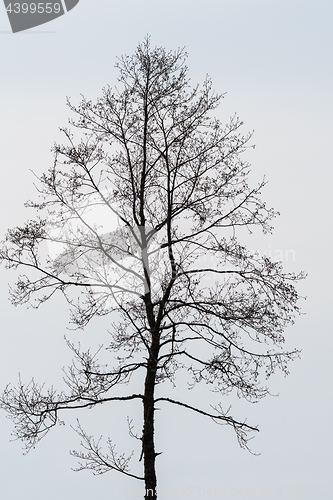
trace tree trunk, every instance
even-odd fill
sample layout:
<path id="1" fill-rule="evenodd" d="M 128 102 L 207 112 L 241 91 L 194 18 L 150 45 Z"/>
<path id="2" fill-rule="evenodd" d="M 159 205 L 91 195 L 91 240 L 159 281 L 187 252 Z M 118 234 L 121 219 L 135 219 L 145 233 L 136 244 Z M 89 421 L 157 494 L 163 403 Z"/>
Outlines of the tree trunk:
<path id="1" fill-rule="evenodd" d="M 157 500 L 156 485 L 157 485 L 155 467 L 155 461 L 156 457 L 154 441 L 154 393 L 156 377 L 157 358 L 159 349 L 159 336 L 153 336 L 148 363 L 145 385 L 143 404 L 144 410 L 144 420 L 142 441 L 143 441 L 144 472 L 145 484 L 145 500 Z"/>

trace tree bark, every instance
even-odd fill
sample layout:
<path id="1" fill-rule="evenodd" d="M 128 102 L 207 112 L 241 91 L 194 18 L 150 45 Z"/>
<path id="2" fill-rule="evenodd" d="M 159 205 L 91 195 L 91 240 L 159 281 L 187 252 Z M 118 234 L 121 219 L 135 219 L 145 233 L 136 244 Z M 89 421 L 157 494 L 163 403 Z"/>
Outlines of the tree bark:
<path id="1" fill-rule="evenodd" d="M 154 394 L 156 375 L 157 360 L 159 349 L 159 335 L 155 333 L 153 335 L 149 357 L 146 377 L 143 403 L 144 411 L 144 420 L 142 441 L 143 441 L 142 447 L 143 451 L 144 463 L 145 493 L 144 500 L 157 500 L 157 495 L 156 488 L 157 484 L 155 466 L 155 462 L 156 456 L 154 440 Z"/>

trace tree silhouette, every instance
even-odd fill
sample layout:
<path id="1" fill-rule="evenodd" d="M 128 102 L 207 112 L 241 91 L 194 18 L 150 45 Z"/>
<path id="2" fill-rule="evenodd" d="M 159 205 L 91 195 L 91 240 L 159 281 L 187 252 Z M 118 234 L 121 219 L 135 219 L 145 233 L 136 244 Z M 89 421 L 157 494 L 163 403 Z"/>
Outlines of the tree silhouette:
<path id="1" fill-rule="evenodd" d="M 20 276 L 11 294 L 14 305 L 28 303 L 37 308 L 60 291 L 71 306 L 71 322 L 82 329 L 95 317 L 114 313 L 118 315 L 110 330 L 111 340 L 106 349 L 110 357 L 110 365 L 101 365 L 96 354 L 67 342 L 75 356 L 66 376 L 67 392 L 47 391 L 33 380 L 27 385 L 7 386 L 1 398 L 1 405 L 15 422 L 15 436 L 24 441 L 27 451 L 36 444 L 68 410 L 88 408 L 114 401 L 138 400 L 143 406 L 143 429 L 140 437 L 143 475 L 130 473 L 129 457 L 117 453 L 113 442 L 108 438 L 108 452 L 104 452 L 100 441 L 87 434 L 79 423 L 76 429 L 82 440 L 83 452 L 73 452 L 80 461 L 79 469 L 90 469 L 97 474 L 115 470 L 144 481 L 146 499 L 156 499 L 154 416 L 157 402 L 175 405 L 233 427 L 241 446 L 246 448 L 250 433 L 259 429 L 233 417 L 221 404 L 208 410 L 171 397 L 177 369 L 186 368 L 191 387 L 203 381 L 221 395 L 233 392 L 252 403 L 269 394 L 261 376 L 269 377 L 278 368 L 287 373 L 287 362 L 299 355 L 297 350 L 283 351 L 284 330 L 298 311 L 298 295 L 293 283 L 305 275 L 284 273 L 282 265 L 248 250 L 237 238 L 257 225 L 265 234 L 271 231 L 270 221 L 277 214 L 259 198 L 265 181 L 254 187 L 248 185 L 249 164 L 240 157 L 249 146 L 250 136 L 240 133 L 242 123 L 235 115 L 225 125 L 211 115 L 224 96 L 213 93 L 209 77 L 201 86 L 190 87 L 184 49 L 169 53 L 163 48 L 152 48 L 148 36 L 131 57 L 118 58 L 119 88 L 106 87 L 95 103 L 83 97 L 79 105 L 67 104 L 75 117 L 70 123 L 74 131 L 63 129 L 67 145 L 54 145 L 54 166 L 40 177 L 39 201 L 26 203 L 41 213 L 39 217 L 9 231 L 2 245 L 1 258 L 9 268 L 26 268 L 29 275 Z M 125 392 L 121 397 L 113 391 L 117 385 L 130 386 L 131 377 L 142 380 L 142 393 Z M 45 241 L 51 250 L 46 258 L 39 250 Z M 129 422 L 129 432 L 133 435 L 133 424 Z"/>

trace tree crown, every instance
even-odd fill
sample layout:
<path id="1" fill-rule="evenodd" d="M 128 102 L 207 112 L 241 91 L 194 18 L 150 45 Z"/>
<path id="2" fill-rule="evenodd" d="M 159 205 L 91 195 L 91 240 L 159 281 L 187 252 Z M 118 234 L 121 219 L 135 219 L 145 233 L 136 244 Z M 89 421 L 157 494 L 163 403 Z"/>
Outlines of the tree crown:
<path id="1" fill-rule="evenodd" d="M 261 370 L 269 377 L 278 367 L 288 374 L 287 363 L 298 355 L 298 350 L 283 352 L 284 330 L 298 312 L 298 295 L 293 283 L 305 275 L 284 272 L 281 264 L 249 250 L 238 241 L 238 231 L 260 227 L 264 233 L 271 231 L 271 221 L 277 212 L 267 208 L 260 196 L 265 180 L 252 188 L 249 184 L 249 164 L 241 158 L 248 145 L 252 134 L 243 135 L 240 129 L 243 123 L 235 115 L 225 125 L 211 115 L 223 97 L 214 93 L 208 77 L 201 86 L 190 87 L 184 49 L 168 52 L 162 48 L 152 49 L 148 37 L 131 57 L 125 56 L 118 60 L 119 88 L 106 87 L 95 103 L 83 97 L 79 105 L 67 104 L 75 117 L 70 123 L 81 139 L 76 141 L 74 131 L 63 128 L 68 145 L 54 144 L 54 166 L 40 177 L 42 201 L 26 204 L 41 211 L 45 215 L 9 231 L 0 254 L 9 267 L 26 267 L 38 272 L 37 279 L 21 276 L 12 295 L 15 304 L 29 302 L 38 307 L 57 291 L 62 292 L 72 308 L 72 320 L 77 327 L 85 327 L 94 316 L 117 312 L 121 319 L 112 325 L 109 349 L 118 353 L 116 367 L 103 370 L 90 352 L 82 352 L 70 344 L 77 358 L 67 377 L 70 395 L 50 393 L 42 399 L 40 388 L 33 384 L 5 394 L 3 406 L 15 416 L 19 430 L 17 435 L 32 445 L 56 422 L 58 412 L 67 408 L 92 406 L 105 401 L 136 398 L 147 400 L 147 385 L 144 394 L 116 398 L 111 395 L 115 384 L 128 383 L 133 373 L 143 369 L 153 375 L 153 387 L 166 379 L 173 382 L 177 368 L 187 367 L 193 385 L 203 381 L 222 395 L 235 390 L 239 396 L 253 402 L 268 394 L 268 388 L 259 381 Z M 242 446 L 246 446 L 246 432 L 256 429 L 234 419 L 218 405 L 213 414 L 162 395 L 153 401 L 167 401 L 193 410 L 233 426 Z M 41 241 L 56 249 L 56 256 L 43 259 L 39 252 Z M 35 401 L 35 406 L 26 405 L 29 398 Z M 258 344 L 267 345 L 267 350 L 258 349 Z"/>

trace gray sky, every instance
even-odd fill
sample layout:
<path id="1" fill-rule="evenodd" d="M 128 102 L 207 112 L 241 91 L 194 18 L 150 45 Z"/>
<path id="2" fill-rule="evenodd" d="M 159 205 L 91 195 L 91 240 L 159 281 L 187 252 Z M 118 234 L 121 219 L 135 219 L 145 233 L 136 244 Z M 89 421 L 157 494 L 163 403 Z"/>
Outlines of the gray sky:
<path id="1" fill-rule="evenodd" d="M 51 146 L 59 137 L 58 127 L 66 125 L 69 112 L 65 105 L 66 94 L 78 102 L 80 92 L 93 100 L 104 85 L 116 83 L 115 57 L 121 54 L 132 54 L 147 33 L 152 35 L 152 45 L 162 45 L 169 49 L 185 46 L 189 54 L 188 63 L 193 83 L 200 82 L 209 74 L 217 91 L 227 93 L 217 113 L 223 121 L 236 111 L 245 123 L 244 131 L 254 130 L 256 149 L 248 152 L 254 182 L 265 174 L 268 182 L 262 197 L 282 215 L 275 221 L 275 235 L 254 239 L 253 244 L 262 252 L 281 257 L 287 270 L 305 270 L 310 275 L 299 287 L 300 293 L 307 296 L 302 315 L 286 333 L 288 346 L 303 349 L 302 359 L 291 364 L 291 375 L 285 379 L 279 375 L 270 381 L 272 391 L 281 393 L 254 405 L 235 401 L 234 414 L 260 426 L 260 432 L 251 443 L 253 451 L 262 455 L 256 457 L 240 449 L 232 430 L 177 408 L 161 407 L 156 423 L 157 451 L 164 451 L 157 459 L 158 482 L 166 498 L 229 498 L 247 497 L 258 498 L 311 497 L 312 492 L 323 498 L 333 498 L 332 469 L 332 379 L 331 373 L 332 325 L 330 308 L 332 299 L 331 234 L 332 155 L 331 151 L 333 70 L 332 63 L 333 32 L 332 28 L 333 6 L 332 1 L 280 0 L 132 1 L 82 0 L 71 12 L 48 24 L 26 32 L 12 35 L 4 7 L 0 5 L 1 82 L 0 107 L 0 153 L 2 182 L 0 233 L 34 215 L 23 207 L 24 201 L 34 196 L 32 169 L 40 174 L 52 164 Z M 63 500 L 101 498 L 142 498 L 136 491 L 142 484 L 115 473 L 95 478 L 89 472 L 75 473 L 70 470 L 76 463 L 67 451 L 78 446 L 78 439 L 68 425 L 55 429 L 26 457 L 22 457 L 21 442 L 9 443 L 11 424 L 1 412 L 0 491 L 5 499 Z M 0 363 L 1 386 L 16 381 L 19 371 L 26 382 L 33 376 L 47 385 L 61 383 L 61 367 L 70 360 L 63 338 L 69 320 L 66 308 L 60 299 L 55 299 L 37 312 L 11 306 L 7 299 L 7 282 L 14 280 L 13 273 L 0 269 L 0 296 L 2 316 Z M 120 452 L 123 437 L 126 450 L 132 448 L 126 437 L 126 414 L 137 415 L 134 406 L 123 407 L 115 405 L 98 413 L 88 412 L 82 419 L 89 432 L 116 438 Z M 73 333 L 71 338 L 100 343 L 107 323 L 100 321 L 83 333 Z M 206 388 L 202 387 L 198 393 L 202 406 L 209 404 Z"/>

